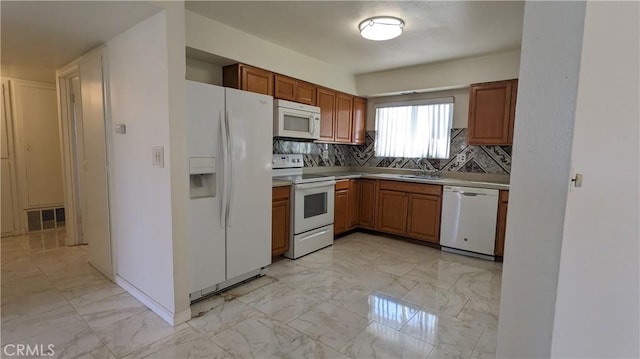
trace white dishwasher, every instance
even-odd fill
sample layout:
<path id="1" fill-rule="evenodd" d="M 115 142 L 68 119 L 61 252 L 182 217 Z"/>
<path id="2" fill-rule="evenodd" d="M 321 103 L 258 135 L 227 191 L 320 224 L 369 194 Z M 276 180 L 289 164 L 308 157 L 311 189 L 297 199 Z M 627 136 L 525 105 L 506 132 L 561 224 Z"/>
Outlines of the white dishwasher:
<path id="1" fill-rule="evenodd" d="M 492 189 L 452 186 L 445 186 L 443 196 L 440 243 L 443 250 L 488 259 L 493 259 L 495 242 L 498 199 L 499 191 Z"/>

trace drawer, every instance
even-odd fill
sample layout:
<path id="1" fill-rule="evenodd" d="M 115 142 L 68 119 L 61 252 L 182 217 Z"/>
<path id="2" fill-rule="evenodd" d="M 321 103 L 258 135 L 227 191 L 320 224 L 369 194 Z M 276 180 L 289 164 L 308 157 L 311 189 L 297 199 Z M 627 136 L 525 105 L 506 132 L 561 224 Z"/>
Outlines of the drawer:
<path id="1" fill-rule="evenodd" d="M 508 202 L 509 198 L 509 191 L 507 190 L 500 190 L 499 194 L 499 198 L 500 202 Z"/>
<path id="2" fill-rule="evenodd" d="M 335 189 L 336 191 L 341 190 L 345 190 L 349 189 L 350 184 L 349 180 L 340 180 L 336 182 Z"/>
<path id="3" fill-rule="evenodd" d="M 396 181 L 379 181 L 379 189 L 383 189 L 397 191 L 422 194 L 435 195 L 440 196 L 442 193 L 442 186 L 438 185 L 412 183 Z"/>
<path id="4" fill-rule="evenodd" d="M 290 196 L 290 186 L 283 186 L 279 187 L 276 187 L 272 189 L 272 201 L 279 200 L 288 200 Z"/>

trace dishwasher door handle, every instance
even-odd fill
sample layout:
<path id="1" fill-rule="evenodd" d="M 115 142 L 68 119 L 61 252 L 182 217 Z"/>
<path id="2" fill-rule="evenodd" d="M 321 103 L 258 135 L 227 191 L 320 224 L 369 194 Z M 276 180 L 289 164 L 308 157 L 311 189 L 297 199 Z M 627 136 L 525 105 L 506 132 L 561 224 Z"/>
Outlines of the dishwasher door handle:
<path id="1" fill-rule="evenodd" d="M 453 191 L 454 193 L 458 193 L 464 196 L 474 197 L 477 196 L 484 196 L 487 194 L 481 193 L 471 192 L 457 191 Z"/>

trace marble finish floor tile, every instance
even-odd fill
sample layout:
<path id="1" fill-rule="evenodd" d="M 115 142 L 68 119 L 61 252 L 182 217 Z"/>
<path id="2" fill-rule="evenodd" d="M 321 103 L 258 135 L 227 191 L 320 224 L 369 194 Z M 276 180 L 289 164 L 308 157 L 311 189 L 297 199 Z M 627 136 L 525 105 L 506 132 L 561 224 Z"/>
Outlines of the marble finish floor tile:
<path id="1" fill-rule="evenodd" d="M 320 358 L 333 359 L 345 358 L 339 352 L 318 342 L 289 326 L 276 320 L 261 316 L 257 316 L 237 324 L 216 335 L 211 339 L 236 358 Z"/>
<path id="2" fill-rule="evenodd" d="M 184 323 L 174 327 L 167 323 L 156 314 L 147 309 L 142 312 L 103 326 L 95 327 L 91 327 L 94 331 L 107 346 L 116 357 L 122 357 L 132 352 L 141 347 L 146 346 L 188 327 L 188 325 Z"/>
<path id="3" fill-rule="evenodd" d="M 326 302 L 325 302 L 306 313 L 289 323 L 290 326 L 308 335 L 312 338 L 335 349 L 339 349 L 355 337 L 369 324 L 369 320 L 345 309 Z"/>
<path id="4" fill-rule="evenodd" d="M 482 333 L 483 328 L 479 325 L 467 323 L 447 316 L 430 313 L 426 311 L 420 311 L 414 315 L 412 319 L 403 327 L 402 332 L 416 338 L 427 342 L 435 346 L 449 345 L 470 352 L 474 349 Z"/>
<path id="5" fill-rule="evenodd" d="M 458 293 L 444 290 L 440 288 L 428 285 L 419 284 L 403 297 L 402 299 L 422 306 L 428 311 L 434 313 L 440 313 L 452 317 L 457 317 L 469 299 Z"/>
<path id="6" fill-rule="evenodd" d="M 253 316 L 261 314 L 259 311 L 244 303 L 236 299 L 231 301 L 223 301 L 218 306 L 207 312 L 204 315 L 191 319 L 188 324 L 205 335 L 210 336 L 217 334 L 225 329 Z"/>
<path id="7" fill-rule="evenodd" d="M 491 358 L 495 356 L 501 285 L 501 264 L 457 255 L 399 240 L 367 233 L 353 233 L 340 238 L 331 246 L 296 260 L 276 258 L 264 276 L 192 305 L 192 320 L 173 328 L 119 287 L 104 277 L 88 264 L 88 246 L 65 247 L 64 230 L 0 239 L 2 343 L 54 343 L 56 358 L 271 358 Z"/>
<path id="8" fill-rule="evenodd" d="M 146 346 L 140 348 L 134 352 L 124 357 L 125 359 L 142 358 L 164 358 L 169 359 L 182 358 L 186 359 L 197 358 L 209 358 L 213 359 L 224 358 L 231 358 L 230 354 L 225 351 L 209 338 L 190 327 L 187 327 L 175 333 Z"/>
<path id="9" fill-rule="evenodd" d="M 401 329 L 416 313 L 422 309 L 421 306 L 413 304 L 403 300 L 385 294 L 380 292 L 372 292 L 367 297 L 352 304 L 347 309 L 367 319 L 397 330 Z"/>
<path id="10" fill-rule="evenodd" d="M 376 323 L 372 323 L 340 351 L 351 358 L 419 358 L 426 359 L 434 347 L 430 344 L 383 325 Z"/>

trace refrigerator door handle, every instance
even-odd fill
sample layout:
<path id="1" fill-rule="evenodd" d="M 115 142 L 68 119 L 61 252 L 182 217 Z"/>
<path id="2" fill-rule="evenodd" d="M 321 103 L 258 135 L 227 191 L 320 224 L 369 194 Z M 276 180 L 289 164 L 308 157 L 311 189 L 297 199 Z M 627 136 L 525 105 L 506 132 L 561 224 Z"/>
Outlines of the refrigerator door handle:
<path id="1" fill-rule="evenodd" d="M 229 193 L 227 197 L 227 226 L 232 226 L 231 216 L 232 218 L 232 205 L 234 189 L 235 174 L 234 171 L 234 133 L 232 127 L 228 110 L 227 109 L 226 114 L 227 125 L 229 140 L 228 138 L 228 142 L 229 150 L 228 148 L 229 158 Z"/>
<path id="2" fill-rule="evenodd" d="M 228 164 L 227 156 L 228 158 L 228 137 L 226 119 L 222 115 L 221 110 L 219 113 L 219 117 L 221 129 L 222 145 L 222 150 L 223 154 L 222 157 L 223 169 L 221 178 L 222 180 L 222 196 L 220 216 L 220 224 L 222 228 L 226 228 L 227 216 L 227 182 L 226 177 L 228 172 L 227 168 Z"/>

